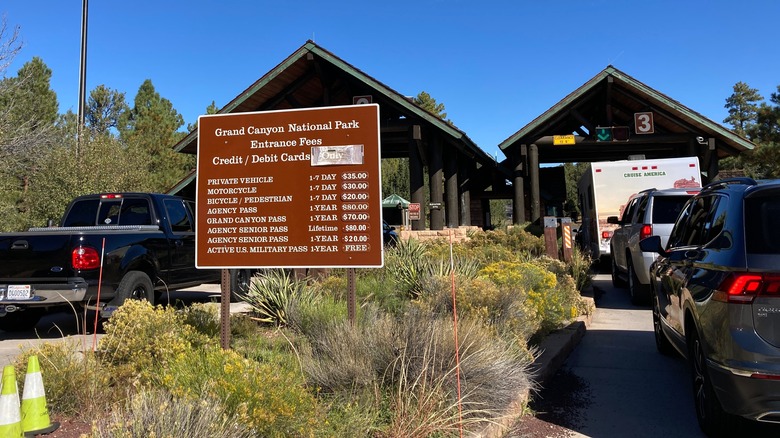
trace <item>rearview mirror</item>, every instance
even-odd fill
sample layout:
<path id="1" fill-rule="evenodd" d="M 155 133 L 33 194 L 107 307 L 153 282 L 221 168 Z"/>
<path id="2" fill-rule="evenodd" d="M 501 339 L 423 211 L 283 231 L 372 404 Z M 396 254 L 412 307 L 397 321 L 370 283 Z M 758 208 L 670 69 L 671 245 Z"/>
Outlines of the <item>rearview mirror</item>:
<path id="1" fill-rule="evenodd" d="M 663 256 L 667 256 L 668 254 L 662 246 L 661 243 L 661 237 L 656 235 L 652 235 L 642 240 L 638 243 L 640 248 L 643 252 L 651 252 L 656 253 Z"/>

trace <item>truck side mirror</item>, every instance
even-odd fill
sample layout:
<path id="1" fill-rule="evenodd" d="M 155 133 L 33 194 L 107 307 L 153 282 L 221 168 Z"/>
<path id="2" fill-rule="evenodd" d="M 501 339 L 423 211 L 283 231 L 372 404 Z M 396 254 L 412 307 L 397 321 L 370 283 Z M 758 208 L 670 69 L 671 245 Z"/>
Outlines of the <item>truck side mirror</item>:
<path id="1" fill-rule="evenodd" d="M 620 225 L 621 223 L 618 217 L 616 216 L 608 216 L 607 221 L 608 223 L 612 224 L 616 224 Z"/>

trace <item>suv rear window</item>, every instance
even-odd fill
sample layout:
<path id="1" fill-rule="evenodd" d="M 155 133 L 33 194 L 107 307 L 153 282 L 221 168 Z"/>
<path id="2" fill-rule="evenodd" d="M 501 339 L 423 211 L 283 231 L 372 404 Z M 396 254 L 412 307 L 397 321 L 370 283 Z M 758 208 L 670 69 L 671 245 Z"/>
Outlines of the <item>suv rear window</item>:
<path id="1" fill-rule="evenodd" d="M 750 254 L 780 254 L 780 226 L 777 225 L 777 218 L 780 217 L 780 198 L 773 196 L 765 196 L 761 197 L 752 197 L 745 199 L 745 221 L 746 243 L 746 252 Z"/>
<path id="2" fill-rule="evenodd" d="M 652 223 L 666 223 L 671 224 L 675 222 L 686 201 L 691 197 L 689 196 L 655 196 L 653 202 Z"/>

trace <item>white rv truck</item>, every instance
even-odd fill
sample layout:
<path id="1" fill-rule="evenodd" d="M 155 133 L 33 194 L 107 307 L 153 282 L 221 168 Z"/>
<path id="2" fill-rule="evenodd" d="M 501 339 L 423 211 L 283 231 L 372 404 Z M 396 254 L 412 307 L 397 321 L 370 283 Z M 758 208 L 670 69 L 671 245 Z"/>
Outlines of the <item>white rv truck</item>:
<path id="1" fill-rule="evenodd" d="M 622 211 L 631 196 L 643 190 L 651 188 L 661 189 L 672 188 L 701 187 L 701 178 L 698 157 L 631 160 L 600 162 L 592 162 L 581 178 L 578 185 L 578 195 L 582 219 L 577 238 L 581 249 L 595 260 L 610 255 L 610 240 L 617 225 L 607 223 L 608 216 L 622 216 Z"/>

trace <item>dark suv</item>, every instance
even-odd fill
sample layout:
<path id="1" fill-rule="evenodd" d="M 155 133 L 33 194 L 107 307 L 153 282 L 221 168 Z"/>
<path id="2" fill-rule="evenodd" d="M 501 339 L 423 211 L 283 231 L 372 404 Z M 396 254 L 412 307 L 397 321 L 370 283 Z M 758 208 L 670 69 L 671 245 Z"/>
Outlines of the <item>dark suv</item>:
<path id="1" fill-rule="evenodd" d="M 736 416 L 766 422 L 780 423 L 780 180 L 760 184 L 748 177 L 714 182 L 706 186 L 686 203 L 672 230 L 666 248 L 662 247 L 660 236 L 651 236 L 639 243 L 643 251 L 656 251 L 660 256 L 650 268 L 653 294 L 653 316 L 656 344 L 659 351 L 667 354 L 675 350 L 687 357 L 691 372 L 697 418 L 702 429 L 709 435 L 733 434 Z"/>

